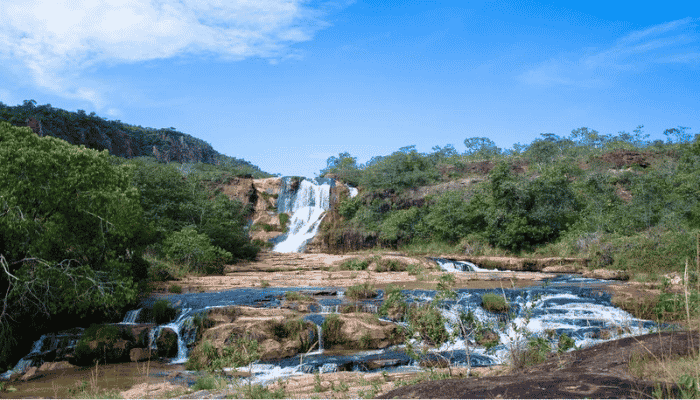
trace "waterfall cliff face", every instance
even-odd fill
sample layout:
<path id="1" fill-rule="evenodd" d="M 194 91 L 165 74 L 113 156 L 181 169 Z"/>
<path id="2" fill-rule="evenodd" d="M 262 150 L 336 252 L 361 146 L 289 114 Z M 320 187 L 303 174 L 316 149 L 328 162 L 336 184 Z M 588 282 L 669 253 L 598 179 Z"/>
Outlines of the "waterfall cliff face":
<path id="1" fill-rule="evenodd" d="M 284 177 L 282 181 L 282 189 L 278 199 L 278 212 L 291 214 L 288 232 L 281 242 L 276 245 L 273 250 L 279 252 L 303 252 L 306 245 L 316 234 L 322 220 L 330 206 L 330 190 L 336 183 L 330 179 L 318 178 L 312 181 L 307 179 L 299 180 L 294 178 Z"/>

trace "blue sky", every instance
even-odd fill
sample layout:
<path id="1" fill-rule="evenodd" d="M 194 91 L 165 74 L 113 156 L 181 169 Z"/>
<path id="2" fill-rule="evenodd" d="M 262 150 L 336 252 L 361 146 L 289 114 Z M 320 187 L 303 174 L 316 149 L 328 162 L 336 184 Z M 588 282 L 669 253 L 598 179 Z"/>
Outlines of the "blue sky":
<path id="1" fill-rule="evenodd" d="M 1 0 L 0 5 L 0 101 L 13 106 L 28 98 L 72 111 L 79 109 L 140 126 L 175 128 L 211 143 L 218 152 L 247 160 L 274 174 L 314 176 L 323 168 L 328 157 L 347 150 L 361 162 L 411 144 L 425 152 L 448 143 L 463 151 L 465 138 L 486 136 L 503 148 L 529 143 L 545 131 L 565 136 L 583 126 L 608 134 L 633 130 L 640 124 L 652 138 L 663 138 L 663 130 L 681 125 L 700 133 L 700 6 L 687 2 L 553 2 L 513 1 L 489 2 L 257 0 L 253 1 L 193 0 Z"/>

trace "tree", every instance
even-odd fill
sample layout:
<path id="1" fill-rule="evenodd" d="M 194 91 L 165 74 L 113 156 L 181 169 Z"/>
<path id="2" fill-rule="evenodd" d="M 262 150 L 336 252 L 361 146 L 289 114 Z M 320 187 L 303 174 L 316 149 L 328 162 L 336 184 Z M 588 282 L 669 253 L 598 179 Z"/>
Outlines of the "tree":
<path id="1" fill-rule="evenodd" d="M 497 147 L 495 143 L 491 139 L 484 137 L 474 137 L 465 139 L 464 143 L 467 149 L 465 153 L 467 155 L 476 156 L 486 158 L 493 158 L 501 153 L 501 149 Z"/>
<path id="2" fill-rule="evenodd" d="M 665 130 L 663 134 L 667 136 L 668 143 L 673 143 L 675 138 L 675 143 L 688 143 L 692 140 L 693 136 L 691 133 L 687 133 L 686 131 L 692 129 L 688 127 L 679 126 L 676 128 L 670 128 Z"/>
<path id="3" fill-rule="evenodd" d="M 588 146 L 594 148 L 600 148 L 604 140 L 597 130 L 590 130 L 586 127 L 582 127 L 571 131 L 571 139 L 579 142 L 583 146 Z"/>
<path id="4" fill-rule="evenodd" d="M 333 174 L 340 180 L 351 185 L 356 186 L 359 184 L 360 174 L 361 172 L 358 167 L 356 158 L 351 156 L 349 152 L 342 152 L 337 156 L 332 156 L 327 159 L 327 167 L 321 170 L 321 176 L 325 176 L 329 174 Z"/>
<path id="5" fill-rule="evenodd" d="M 138 191 L 130 185 L 129 168 L 115 164 L 108 153 L 71 145 L 54 137 L 39 137 L 28 128 L 18 128 L 0 121 L 0 266 L 0 290 L 4 295 L 0 318 L 0 338 L 22 318 L 24 329 L 43 322 L 39 319 L 21 317 L 42 314 L 47 317 L 60 313 L 87 314 L 124 306 L 135 299 L 133 264 L 138 262 L 144 245 L 142 233 L 142 212 L 138 199 Z"/>

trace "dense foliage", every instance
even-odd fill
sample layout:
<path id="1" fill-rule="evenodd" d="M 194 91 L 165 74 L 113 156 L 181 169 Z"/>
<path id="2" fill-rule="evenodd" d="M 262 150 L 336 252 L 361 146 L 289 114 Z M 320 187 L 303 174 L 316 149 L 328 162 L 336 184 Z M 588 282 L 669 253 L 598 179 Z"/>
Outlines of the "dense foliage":
<path id="1" fill-rule="evenodd" d="M 6 366 L 25 352 L 28 345 L 17 332 L 19 328 L 40 331 L 56 330 L 76 323 L 82 318 L 110 320 L 135 302 L 147 279 L 173 278 L 186 273 L 221 273 L 226 263 L 255 257 L 259 249 L 251 243 L 246 227 L 249 210 L 240 203 L 214 191 L 216 184 L 235 175 L 236 169 L 226 165 L 162 163 L 148 157 L 126 160 L 111 156 L 106 152 L 73 145 L 51 136 L 40 137 L 27 127 L 21 128 L 0 120 L 0 291 L 5 295 L 0 312 L 0 367 Z"/>
<path id="2" fill-rule="evenodd" d="M 146 244 L 142 228 L 142 210 L 139 204 L 139 191 L 130 184 L 128 168 L 114 164 L 108 153 L 71 145 L 53 137 L 38 137 L 28 128 L 17 128 L 5 122 L 0 122 L 0 261 L 3 270 L 0 276 L 0 289 L 5 297 L 0 319 L 0 352 L 9 352 L 12 347 L 12 331 L 21 321 L 23 329 L 29 329 L 32 324 L 40 324 L 46 319 L 26 318 L 38 314 L 49 316 L 65 313 L 84 315 L 122 306 L 133 301 L 136 295 L 134 280 L 144 276 L 138 256 Z M 0 362 L 6 362 L 7 353 L 2 353 Z"/>
<path id="3" fill-rule="evenodd" d="M 515 144 L 512 149 L 500 149 L 488 138 L 469 138 L 465 140 L 466 151 L 460 155 L 451 145 L 434 147 L 432 153 L 418 153 L 412 145 L 387 156 L 377 157 L 361 166 L 348 152 L 328 159 L 328 166 L 320 172 L 359 186 L 360 194 L 353 198 L 342 198 L 330 218 L 324 219 L 321 234 L 328 249 L 342 251 L 377 246 L 414 250 L 439 248 L 474 254 L 521 254 L 587 257 L 591 266 L 641 270 L 651 273 L 682 268 L 685 258 L 694 256 L 695 230 L 700 227 L 700 142 L 695 140 L 687 127 L 670 128 L 665 131 L 666 141 L 649 141 L 641 125 L 632 132 L 607 135 L 586 127 L 573 130 L 569 138 L 546 133 L 528 145 Z"/>

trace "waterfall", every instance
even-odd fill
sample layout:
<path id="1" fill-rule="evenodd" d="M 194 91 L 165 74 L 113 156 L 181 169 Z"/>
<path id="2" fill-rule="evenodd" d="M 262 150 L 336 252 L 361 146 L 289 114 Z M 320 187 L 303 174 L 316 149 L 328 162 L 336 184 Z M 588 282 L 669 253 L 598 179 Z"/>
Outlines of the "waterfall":
<path id="1" fill-rule="evenodd" d="M 323 345 L 323 334 L 321 325 L 317 325 L 318 343 L 319 351 L 318 349 L 318 354 L 322 354 L 324 350 Z"/>
<path id="2" fill-rule="evenodd" d="M 458 261 L 439 258 L 432 258 L 440 267 L 443 271 L 448 272 L 488 272 L 499 271 L 495 269 L 492 270 L 481 268 L 474 264 L 470 262 L 466 261 Z"/>
<path id="3" fill-rule="evenodd" d="M 137 321 L 142 308 L 138 308 L 140 309 L 132 310 L 128 311 L 123 320 L 120 324 L 136 324 L 136 320 Z"/>
<path id="4" fill-rule="evenodd" d="M 303 251 L 305 246 L 316 234 L 322 220 L 330 206 L 330 188 L 335 183 L 331 180 L 318 179 L 314 181 L 304 179 L 300 182 L 285 177 L 282 181 L 283 185 L 282 191 L 278 199 L 278 213 L 291 213 L 289 229 L 285 239 L 274 247 L 273 251 L 286 253 Z M 294 190 L 294 182 L 298 182 L 298 189 Z"/>
<path id="5" fill-rule="evenodd" d="M 171 360 L 171 364 L 180 364 L 187 361 L 188 353 L 188 345 L 194 342 L 196 334 L 196 327 L 192 326 L 193 317 L 191 314 L 192 308 L 187 308 L 181 310 L 177 318 L 169 323 L 156 327 L 149 332 L 149 348 L 153 351 L 157 351 L 157 340 L 163 330 L 167 328 L 173 331 L 177 337 L 178 352 L 176 358 Z"/>

